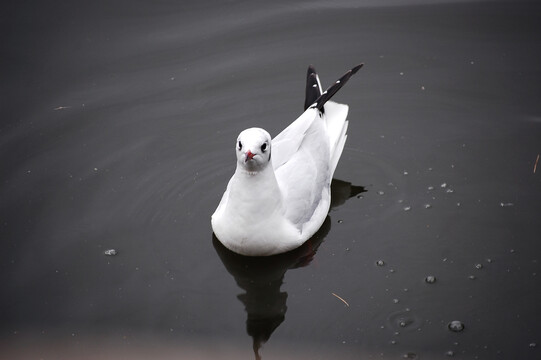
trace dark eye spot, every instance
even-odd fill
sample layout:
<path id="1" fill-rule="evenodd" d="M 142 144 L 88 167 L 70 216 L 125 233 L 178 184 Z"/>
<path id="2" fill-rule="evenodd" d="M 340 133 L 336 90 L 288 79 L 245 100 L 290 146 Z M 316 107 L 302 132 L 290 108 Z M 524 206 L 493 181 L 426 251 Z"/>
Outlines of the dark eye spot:
<path id="1" fill-rule="evenodd" d="M 242 148 L 242 144 L 240 140 L 238 142 L 238 149 L 241 150 Z"/>
<path id="2" fill-rule="evenodd" d="M 267 148 L 267 143 L 263 143 L 261 146 L 262 153 L 263 152 L 265 152 Z"/>

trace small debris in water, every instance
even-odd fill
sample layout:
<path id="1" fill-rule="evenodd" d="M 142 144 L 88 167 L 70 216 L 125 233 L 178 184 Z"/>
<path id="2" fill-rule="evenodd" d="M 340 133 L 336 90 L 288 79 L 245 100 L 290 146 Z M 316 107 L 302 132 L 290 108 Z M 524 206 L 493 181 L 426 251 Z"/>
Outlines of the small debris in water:
<path id="1" fill-rule="evenodd" d="M 510 249 L 510 253 L 514 253 L 516 251 L 514 249 Z"/>
<path id="2" fill-rule="evenodd" d="M 485 260 L 489 263 L 492 263 L 494 261 L 490 258 L 488 258 Z"/>
<path id="3" fill-rule="evenodd" d="M 537 166 L 540 156 L 540 154 L 538 154 L 534 165 L 533 172 L 535 175 Z"/>
<path id="4" fill-rule="evenodd" d="M 339 224 L 343 223 L 343 219 L 342 221 L 341 219 L 337 221 Z"/>
<path id="5" fill-rule="evenodd" d="M 500 206 L 503 207 L 510 207 L 514 206 L 514 203 L 508 202 L 509 203 L 500 202 Z"/>
<path id="6" fill-rule="evenodd" d="M 429 209 L 433 207 L 432 206 L 431 204 L 425 204 L 423 205 L 425 209 Z"/>
<path id="7" fill-rule="evenodd" d="M 396 304 L 400 303 L 399 302 L 399 299 L 395 299 L 397 298 L 393 299 L 393 303 Z"/>
<path id="8" fill-rule="evenodd" d="M 538 345 L 534 342 L 533 342 L 529 344 L 530 349 L 531 348 L 534 348 Z"/>
<path id="9" fill-rule="evenodd" d="M 415 359 L 417 358 L 417 354 L 416 354 L 412 352 L 409 352 L 403 355 L 404 360 L 405 359 Z"/>
<path id="10" fill-rule="evenodd" d="M 378 191 L 377 194 L 380 195 L 384 195 L 384 192 L 382 191 Z"/>
<path id="11" fill-rule="evenodd" d="M 425 278 L 425 282 L 429 284 L 432 284 L 436 282 L 436 277 L 431 275 L 430 275 Z"/>
<path id="12" fill-rule="evenodd" d="M 448 324 L 448 328 L 452 331 L 455 332 L 459 332 L 463 331 L 465 327 L 463 323 L 462 322 L 457 320 L 453 320 Z"/>
<path id="13" fill-rule="evenodd" d="M 443 182 L 445 183 L 443 183 L 439 186 L 442 188 L 446 188 L 447 187 L 447 183 Z"/>
<path id="14" fill-rule="evenodd" d="M 451 350 L 448 351 L 444 354 L 449 357 L 453 357 L 454 356 L 454 352 Z"/>
<path id="15" fill-rule="evenodd" d="M 460 207 L 461 205 L 460 201 L 459 203 L 458 201 L 456 204 L 457 207 Z"/>
<path id="16" fill-rule="evenodd" d="M 434 186 L 428 186 L 427 190 L 428 189 L 430 191 L 434 189 Z"/>
<path id="17" fill-rule="evenodd" d="M 407 206 L 402 209 L 405 211 L 410 211 L 411 210 L 411 206 Z"/>
<path id="18" fill-rule="evenodd" d="M 483 266 L 481 263 L 479 263 L 475 265 L 476 269 L 480 270 L 481 268 L 482 270 Z"/>
<path id="19" fill-rule="evenodd" d="M 386 263 L 382 260 L 378 260 L 377 262 L 376 260 L 376 265 L 379 266 L 384 266 L 385 264 Z"/>
<path id="20" fill-rule="evenodd" d="M 108 256 L 113 256 L 117 255 L 117 251 L 114 249 L 109 249 L 104 251 L 104 254 Z"/>
<path id="21" fill-rule="evenodd" d="M 404 169 L 403 174 L 404 175 L 408 175 L 408 171 L 405 171 Z"/>
<path id="22" fill-rule="evenodd" d="M 340 300 L 348 307 L 349 307 L 349 306 L 348 302 L 338 295 L 334 293 L 330 293 L 334 296 Z"/>
<path id="23" fill-rule="evenodd" d="M 472 275 L 471 275 L 467 277 L 471 280 L 475 280 L 476 278 L 476 276 Z"/>
<path id="24" fill-rule="evenodd" d="M 454 190 L 450 188 L 448 188 L 447 190 L 446 188 L 446 193 L 454 193 Z"/>

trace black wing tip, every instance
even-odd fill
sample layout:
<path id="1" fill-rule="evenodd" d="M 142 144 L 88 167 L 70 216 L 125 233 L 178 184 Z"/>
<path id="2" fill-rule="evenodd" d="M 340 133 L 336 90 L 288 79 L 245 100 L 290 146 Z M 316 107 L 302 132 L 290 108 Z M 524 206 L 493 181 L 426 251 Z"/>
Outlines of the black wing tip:
<path id="1" fill-rule="evenodd" d="M 332 97 L 346 83 L 353 74 L 357 73 L 358 70 L 364 66 L 364 63 L 360 63 L 348 71 L 334 83 L 322 93 L 310 107 L 311 108 L 316 108 L 323 113 L 324 109 L 324 105 L 327 101 L 331 99 Z"/>

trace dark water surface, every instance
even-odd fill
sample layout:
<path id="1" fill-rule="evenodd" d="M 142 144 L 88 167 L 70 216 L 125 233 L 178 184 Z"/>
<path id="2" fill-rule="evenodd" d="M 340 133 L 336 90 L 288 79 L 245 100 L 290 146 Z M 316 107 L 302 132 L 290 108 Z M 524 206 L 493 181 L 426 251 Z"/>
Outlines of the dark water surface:
<path id="1" fill-rule="evenodd" d="M 309 2 L 226 2 L 124 1 L 56 2 L 12 3 L 1 12 L 0 161 L 0 284 L 0 357 L 59 359 L 254 359 L 256 351 L 265 359 L 442 359 L 537 359 L 541 357 L 541 163 L 533 170 L 541 149 L 541 6 L 534 2 L 323 1 Z M 302 112 L 306 65 L 314 63 L 325 86 L 360 61 L 366 65 L 335 98 L 350 105 L 349 139 L 335 175 L 336 204 L 317 237 L 293 253 L 267 259 L 246 259 L 226 251 L 213 237 L 209 220 L 235 167 L 234 142 L 240 130 L 259 125 L 275 135 Z M 466 326 L 462 332 L 451 332 L 447 325 L 457 319 Z M 117 256 L 105 256 L 107 249 L 116 249 Z"/>

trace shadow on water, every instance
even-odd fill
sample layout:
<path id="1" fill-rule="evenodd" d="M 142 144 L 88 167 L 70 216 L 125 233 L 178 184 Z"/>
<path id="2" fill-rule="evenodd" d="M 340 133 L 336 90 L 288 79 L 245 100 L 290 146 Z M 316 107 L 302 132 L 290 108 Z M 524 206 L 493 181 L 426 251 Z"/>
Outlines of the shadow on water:
<path id="1" fill-rule="evenodd" d="M 287 308 L 287 293 L 280 290 L 287 270 L 308 266 L 314 258 L 318 248 L 324 240 L 331 228 L 330 216 L 327 216 L 322 226 L 315 235 L 298 248 L 286 253 L 267 257 L 252 257 L 240 255 L 231 251 L 221 244 L 213 233 L 213 244 L 215 249 L 227 270 L 234 277 L 237 285 L 246 292 L 236 296 L 244 304 L 247 315 L 246 325 L 248 335 L 253 338 L 253 348 L 256 360 L 262 359 L 259 352 L 262 345 L 267 342 L 274 331 L 285 319 Z M 332 197 L 331 208 L 337 207 L 345 203 L 348 199 L 366 191 L 363 186 L 355 186 L 348 182 L 333 179 L 331 190 Z"/>

